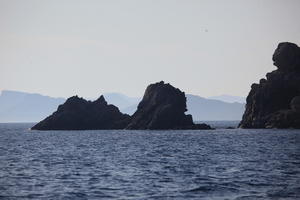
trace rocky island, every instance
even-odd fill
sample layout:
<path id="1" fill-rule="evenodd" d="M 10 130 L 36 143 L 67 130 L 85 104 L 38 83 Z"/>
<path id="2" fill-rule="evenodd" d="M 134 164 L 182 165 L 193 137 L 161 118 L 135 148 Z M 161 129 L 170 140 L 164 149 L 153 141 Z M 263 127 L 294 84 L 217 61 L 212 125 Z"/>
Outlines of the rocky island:
<path id="1" fill-rule="evenodd" d="M 266 74 L 266 79 L 261 79 L 259 84 L 254 83 L 251 87 L 251 90 L 247 98 L 246 109 L 241 122 L 238 127 L 245 128 L 300 128 L 300 48 L 295 44 L 286 42 L 279 44 L 273 55 L 274 64 L 278 69 Z"/>
<path id="2" fill-rule="evenodd" d="M 149 85 L 146 90 L 142 100 L 139 104 L 137 110 L 131 118 L 131 121 L 127 127 L 127 129 L 192 129 L 211 129 L 211 127 L 205 124 L 194 124 L 193 120 L 191 115 L 186 115 L 185 112 L 187 111 L 186 104 L 186 100 L 185 93 L 174 87 L 161 81 L 161 82 Z"/>
<path id="3" fill-rule="evenodd" d="M 59 106 L 56 112 L 32 127 L 33 130 L 83 130 L 128 129 L 137 129 L 141 130 L 148 129 L 154 130 L 177 129 L 211 129 L 210 125 L 202 124 L 194 124 L 193 120 L 191 115 L 185 115 L 186 110 L 186 100 L 185 93 L 174 87 L 169 84 L 165 84 L 163 81 L 148 86 L 141 102 L 139 103 L 137 111 L 131 116 L 121 113 L 116 106 L 107 104 L 107 103 L 103 96 L 95 101 L 88 101 L 77 96 L 70 97 L 65 103 Z"/>
<path id="4" fill-rule="evenodd" d="M 59 106 L 56 112 L 37 124 L 31 129 L 36 130 L 83 130 L 90 129 L 88 130 L 107 129 L 122 129 L 127 126 L 130 120 L 130 116 L 126 114 L 122 114 L 116 106 L 112 105 L 108 105 L 106 101 L 102 95 L 97 100 L 93 101 L 88 101 L 84 99 L 77 96 L 74 96 L 67 99 L 65 103 Z"/>

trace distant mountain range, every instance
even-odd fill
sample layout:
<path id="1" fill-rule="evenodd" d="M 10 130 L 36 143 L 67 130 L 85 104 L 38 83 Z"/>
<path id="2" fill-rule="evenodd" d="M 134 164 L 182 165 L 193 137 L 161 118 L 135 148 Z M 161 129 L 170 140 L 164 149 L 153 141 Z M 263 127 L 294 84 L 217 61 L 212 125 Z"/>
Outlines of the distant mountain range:
<path id="1" fill-rule="evenodd" d="M 141 98 L 137 97 L 129 97 L 123 94 L 119 93 L 105 93 L 104 96 L 107 102 L 111 104 L 115 105 L 119 108 L 121 112 L 126 113 L 131 115 L 132 114 L 136 111 L 137 105 L 141 100 Z"/>
<path id="2" fill-rule="evenodd" d="M 238 96 L 224 95 L 220 95 L 218 96 L 214 96 L 207 98 L 209 99 L 213 99 L 223 101 L 229 103 L 233 103 L 237 102 L 238 103 L 246 103 L 246 99 L 247 98 Z"/>
<path id="3" fill-rule="evenodd" d="M 212 120 L 210 121 L 225 120 L 241 120 L 245 109 L 245 105 L 246 104 L 234 102 L 236 103 L 230 103 L 218 100 L 205 98 L 199 96 L 188 94 L 186 95 L 187 99 L 187 109 L 188 109 L 187 113 L 192 115 L 195 122 L 196 121 L 207 121 Z"/>
<path id="4" fill-rule="evenodd" d="M 14 91 L 7 91 L 3 90 L 0 96 L 0 122 L 36 122 L 41 120 L 51 114 L 57 109 L 58 105 L 62 104 L 66 100 L 63 98 L 55 98 L 38 94 L 34 94 L 22 92 Z"/>
<path id="5" fill-rule="evenodd" d="M 64 103 L 66 99 L 62 98 L 55 98 L 38 94 L 34 94 L 22 92 L 3 90 L 0 96 L 0 122 L 38 122 L 54 112 L 60 104 Z M 186 94 L 187 102 L 188 114 L 192 114 L 194 121 L 223 120 L 241 120 L 244 110 L 245 105 L 242 100 L 246 98 L 227 95 L 223 95 L 215 97 L 205 98 L 196 95 Z M 105 93 L 104 96 L 108 103 L 116 105 L 122 113 L 133 114 L 136 110 L 137 106 L 141 98 L 137 97 L 129 97 L 123 94 L 117 93 Z M 217 100 L 222 99 L 224 100 Z"/>
<path id="6" fill-rule="evenodd" d="M 196 121 L 219 120 L 241 120 L 245 107 L 245 103 L 238 103 L 234 100 L 234 103 L 229 103 L 224 101 L 212 99 L 204 98 L 196 95 L 186 94 L 187 100 L 187 109 L 188 109 L 187 113 L 192 115 L 194 120 Z M 119 95 L 118 98 L 111 98 L 109 94 L 104 94 L 104 95 L 108 102 L 118 106 L 121 112 L 129 114 L 133 114 L 136 110 L 138 104 L 141 98 L 130 99 L 132 104 L 119 104 L 119 102 L 127 102 L 128 97 L 124 95 Z M 228 94 L 227 97 L 231 97 Z M 115 94 L 112 96 L 115 97 Z M 233 96 L 232 99 L 235 99 Z M 114 101 L 109 100 L 111 99 Z"/>

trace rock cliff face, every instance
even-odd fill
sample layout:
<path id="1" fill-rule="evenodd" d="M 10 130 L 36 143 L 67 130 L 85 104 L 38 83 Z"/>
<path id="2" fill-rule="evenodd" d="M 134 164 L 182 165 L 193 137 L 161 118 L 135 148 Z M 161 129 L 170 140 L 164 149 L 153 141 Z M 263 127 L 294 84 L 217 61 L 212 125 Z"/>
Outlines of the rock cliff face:
<path id="1" fill-rule="evenodd" d="M 133 115 L 130 123 L 127 127 L 127 129 L 153 129 L 151 130 L 160 129 L 210 129 L 210 126 L 203 124 L 194 125 L 191 115 L 185 115 L 186 107 L 186 100 L 185 93 L 174 87 L 161 81 L 161 82 L 149 85 L 146 90 L 142 100 L 139 104 L 137 110 Z"/>
<path id="2" fill-rule="evenodd" d="M 280 43 L 274 53 L 273 58 L 274 64 L 278 69 L 266 75 L 266 79 L 261 79 L 259 84 L 254 84 L 251 86 L 251 90 L 247 98 L 246 109 L 241 122 L 239 126 L 242 128 L 300 128 L 300 54 L 300 48 L 295 44 L 285 42 L 287 43 Z"/>
<path id="3" fill-rule="evenodd" d="M 66 102 L 58 107 L 57 111 L 42 121 L 35 125 L 32 129 L 35 130 L 80 130 L 111 129 L 124 129 L 128 124 L 130 120 L 130 116 L 121 113 L 117 107 L 113 105 L 108 105 L 103 96 L 100 96 L 95 102 L 88 101 L 84 99 L 77 96 L 69 97 Z"/>

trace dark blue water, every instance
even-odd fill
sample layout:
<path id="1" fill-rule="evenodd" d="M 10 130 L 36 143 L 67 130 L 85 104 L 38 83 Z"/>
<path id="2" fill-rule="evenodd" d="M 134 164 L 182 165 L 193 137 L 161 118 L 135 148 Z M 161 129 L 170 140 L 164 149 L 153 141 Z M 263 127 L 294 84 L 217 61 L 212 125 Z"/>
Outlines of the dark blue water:
<path id="1" fill-rule="evenodd" d="M 212 131 L 53 131 L 29 131 L 30 124 L 0 124 L 0 199 L 7 199 L 168 199 L 300 199 L 300 132 L 296 130 L 232 130 L 220 129 Z"/>

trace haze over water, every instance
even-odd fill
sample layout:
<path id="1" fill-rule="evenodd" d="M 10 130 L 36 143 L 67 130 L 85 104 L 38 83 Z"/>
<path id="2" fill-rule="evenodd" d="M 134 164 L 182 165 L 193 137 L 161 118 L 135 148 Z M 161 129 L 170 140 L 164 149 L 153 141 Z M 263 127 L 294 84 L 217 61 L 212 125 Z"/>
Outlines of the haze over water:
<path id="1" fill-rule="evenodd" d="M 0 199 L 106 199 L 110 198 L 118 199 L 240 199 L 300 199 L 300 135 L 298 130 L 269 130 L 221 129 L 205 131 L 198 130 L 194 131 L 132 131 L 126 130 L 104 131 L 32 131 L 28 130 L 33 124 L 0 124 Z"/>

